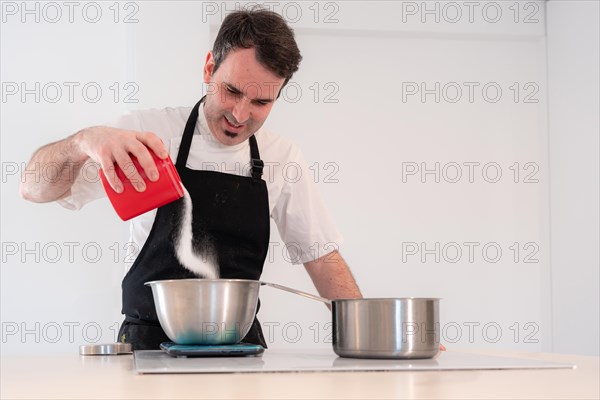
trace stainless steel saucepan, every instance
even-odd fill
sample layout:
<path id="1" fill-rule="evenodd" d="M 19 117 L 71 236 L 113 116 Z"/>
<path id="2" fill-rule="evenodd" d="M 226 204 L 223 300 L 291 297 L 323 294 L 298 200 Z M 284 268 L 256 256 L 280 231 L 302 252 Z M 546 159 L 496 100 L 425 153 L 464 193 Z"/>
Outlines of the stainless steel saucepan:
<path id="1" fill-rule="evenodd" d="M 375 298 L 330 300 L 277 284 L 262 282 L 263 284 L 307 297 L 331 305 L 333 326 L 333 348 L 335 353 L 342 357 L 363 358 L 394 358 L 407 359 L 432 358 L 439 352 L 440 340 L 439 309 L 439 298 Z"/>
<path id="2" fill-rule="evenodd" d="M 168 337 L 176 343 L 185 344 L 230 344 L 239 342 L 249 330 L 255 316 L 260 285 L 265 285 L 297 294 L 331 305 L 333 328 L 333 351 L 340 356 L 358 358 L 394 358 L 401 359 L 432 358 L 438 353 L 440 340 L 439 309 L 439 298 L 377 298 L 330 300 L 284 286 L 262 281 L 227 279 L 185 279 L 147 282 L 152 289 L 159 320 Z"/>

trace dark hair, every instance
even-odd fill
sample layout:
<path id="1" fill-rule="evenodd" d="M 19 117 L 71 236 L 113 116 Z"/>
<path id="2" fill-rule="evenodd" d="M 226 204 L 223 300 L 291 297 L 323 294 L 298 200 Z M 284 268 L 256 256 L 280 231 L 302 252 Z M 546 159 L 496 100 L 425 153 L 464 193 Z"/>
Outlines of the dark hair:
<path id="1" fill-rule="evenodd" d="M 213 46 L 213 57 L 215 62 L 214 73 L 230 51 L 240 48 L 255 48 L 257 61 L 277 75 L 285 79 L 284 87 L 298 69 L 302 57 L 295 40 L 293 31 L 280 14 L 261 8 L 252 8 L 254 9 L 233 12 L 224 19 Z"/>

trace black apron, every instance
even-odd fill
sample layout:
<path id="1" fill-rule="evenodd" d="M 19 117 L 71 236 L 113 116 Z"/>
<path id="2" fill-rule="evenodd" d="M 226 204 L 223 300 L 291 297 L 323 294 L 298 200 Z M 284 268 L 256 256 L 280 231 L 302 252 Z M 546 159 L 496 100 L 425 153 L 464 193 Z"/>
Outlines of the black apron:
<path id="1" fill-rule="evenodd" d="M 177 171 L 192 200 L 192 228 L 195 251 L 199 244 L 209 242 L 213 245 L 220 277 L 226 279 L 248 279 L 259 280 L 268 250 L 270 230 L 268 195 L 266 183 L 261 177 L 264 164 L 260 157 L 255 136 L 249 137 L 252 177 L 246 177 L 212 171 L 193 170 L 185 167 L 193 137 L 200 106 L 204 98 L 194 106 L 185 127 L 176 162 Z M 160 343 L 170 341 L 160 326 L 154 304 L 151 288 L 144 285 L 147 281 L 173 279 L 198 278 L 199 276 L 182 266 L 176 256 L 174 243 L 181 228 L 184 198 L 158 208 L 149 236 L 135 261 L 122 281 L 122 312 L 126 318 L 121 327 L 118 340 L 133 344 L 134 350 L 159 349 Z M 250 331 L 242 341 L 267 347 L 258 321 L 256 317 Z"/>

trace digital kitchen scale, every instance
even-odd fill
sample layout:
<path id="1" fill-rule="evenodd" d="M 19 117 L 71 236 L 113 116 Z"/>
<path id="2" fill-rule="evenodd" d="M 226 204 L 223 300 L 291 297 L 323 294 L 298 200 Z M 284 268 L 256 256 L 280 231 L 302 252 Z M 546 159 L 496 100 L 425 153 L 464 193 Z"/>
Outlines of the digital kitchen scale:
<path id="1" fill-rule="evenodd" d="M 263 353 L 265 348 L 259 345 L 242 343 L 227 345 L 182 345 L 171 342 L 164 342 L 160 344 L 160 348 L 169 355 L 176 357 L 229 357 L 255 355 L 259 355 Z"/>

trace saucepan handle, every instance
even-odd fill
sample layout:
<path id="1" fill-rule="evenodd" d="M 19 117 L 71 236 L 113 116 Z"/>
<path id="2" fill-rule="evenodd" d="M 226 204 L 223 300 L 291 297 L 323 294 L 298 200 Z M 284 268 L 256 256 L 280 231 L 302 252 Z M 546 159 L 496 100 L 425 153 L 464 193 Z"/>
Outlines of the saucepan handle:
<path id="1" fill-rule="evenodd" d="M 285 286 L 273 283 L 263 281 L 259 281 L 260 284 L 268 286 L 285 291 L 299 295 L 310 299 L 319 301 L 324 303 L 331 306 L 331 301 L 328 299 L 314 295 L 301 291 Z"/>

